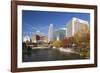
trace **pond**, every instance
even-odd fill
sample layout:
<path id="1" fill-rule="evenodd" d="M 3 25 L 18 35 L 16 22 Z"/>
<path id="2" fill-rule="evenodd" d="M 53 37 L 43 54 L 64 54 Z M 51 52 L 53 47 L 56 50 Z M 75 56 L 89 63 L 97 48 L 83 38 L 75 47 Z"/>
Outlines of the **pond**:
<path id="1" fill-rule="evenodd" d="M 72 53 L 68 53 L 62 52 L 56 49 L 51 49 L 53 48 L 49 49 L 34 49 L 30 51 L 25 52 L 25 49 L 23 52 L 22 58 L 23 62 L 32 62 L 45 61 L 50 61 L 63 60 L 77 60 L 82 59 L 79 54 Z"/>

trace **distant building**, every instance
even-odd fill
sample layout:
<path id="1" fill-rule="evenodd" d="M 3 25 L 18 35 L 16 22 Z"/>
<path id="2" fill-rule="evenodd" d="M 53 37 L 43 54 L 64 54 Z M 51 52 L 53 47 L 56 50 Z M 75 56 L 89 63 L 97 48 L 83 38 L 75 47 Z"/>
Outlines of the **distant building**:
<path id="1" fill-rule="evenodd" d="M 56 40 L 59 41 L 59 36 L 57 36 Z"/>
<path id="2" fill-rule="evenodd" d="M 74 35 L 79 29 L 85 25 L 89 26 L 89 23 L 87 21 L 73 17 L 66 25 L 66 37 L 70 37 Z"/>
<path id="3" fill-rule="evenodd" d="M 33 35 L 31 39 L 32 41 L 32 43 L 36 43 L 40 40 L 40 36 L 38 35 Z"/>
<path id="4" fill-rule="evenodd" d="M 30 37 L 28 36 L 24 36 L 23 38 L 23 42 L 30 42 Z"/>
<path id="5" fill-rule="evenodd" d="M 53 24 L 50 24 L 48 31 L 48 42 L 53 40 Z"/>
<path id="6" fill-rule="evenodd" d="M 41 42 L 48 43 L 48 37 L 46 36 L 41 36 L 40 39 Z"/>
<path id="7" fill-rule="evenodd" d="M 62 29 L 57 29 L 59 30 L 54 31 L 54 35 L 53 36 L 54 40 L 58 40 L 58 37 L 60 41 L 61 40 L 66 36 L 65 32 L 66 34 L 66 30 Z"/>
<path id="8" fill-rule="evenodd" d="M 35 32 L 37 33 L 34 33 L 31 39 L 32 41 L 32 43 L 47 43 L 48 41 L 48 37 L 44 35 L 40 32 Z"/>

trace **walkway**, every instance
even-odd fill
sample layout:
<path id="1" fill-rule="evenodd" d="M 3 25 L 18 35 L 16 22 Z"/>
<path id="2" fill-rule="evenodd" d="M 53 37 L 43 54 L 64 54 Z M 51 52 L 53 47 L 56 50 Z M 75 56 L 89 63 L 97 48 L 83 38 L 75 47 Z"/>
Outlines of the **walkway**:
<path id="1" fill-rule="evenodd" d="M 77 52 L 72 48 L 60 48 L 60 51 L 68 53 L 73 53 L 80 54 Z"/>

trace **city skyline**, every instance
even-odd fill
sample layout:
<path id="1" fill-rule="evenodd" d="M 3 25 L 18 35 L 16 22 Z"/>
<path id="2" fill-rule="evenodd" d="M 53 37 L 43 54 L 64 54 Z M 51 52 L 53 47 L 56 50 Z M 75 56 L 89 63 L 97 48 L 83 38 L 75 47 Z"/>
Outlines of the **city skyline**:
<path id="1" fill-rule="evenodd" d="M 54 25 L 54 29 L 56 29 L 54 31 L 58 29 L 66 27 L 67 22 L 74 17 L 75 17 L 88 21 L 90 24 L 90 14 L 88 13 L 79 13 L 65 12 L 54 12 L 40 11 L 33 11 L 23 10 L 22 17 L 22 27 L 23 25 L 22 30 L 22 37 L 26 36 L 27 35 L 31 38 L 33 34 L 34 33 L 38 31 L 42 32 L 44 35 L 48 36 L 48 33 L 49 25 L 52 24 Z"/>

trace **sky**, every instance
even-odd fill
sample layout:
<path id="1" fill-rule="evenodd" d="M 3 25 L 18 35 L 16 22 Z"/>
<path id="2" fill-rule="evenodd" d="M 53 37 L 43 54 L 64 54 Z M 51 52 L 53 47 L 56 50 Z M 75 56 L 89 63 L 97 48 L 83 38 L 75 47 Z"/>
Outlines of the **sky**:
<path id="1" fill-rule="evenodd" d="M 26 36 L 27 35 L 31 38 L 33 33 L 36 33 L 34 32 L 39 31 L 45 35 L 48 35 L 48 29 L 50 24 L 53 24 L 54 31 L 55 30 L 62 28 L 65 28 L 68 21 L 72 19 L 74 17 L 81 19 L 82 19 L 89 22 L 90 24 L 90 14 L 88 13 L 82 13 L 68 12 L 54 12 L 48 11 L 50 12 L 46 11 L 39 11 L 27 10 L 23 10 L 22 13 L 22 37 Z"/>

